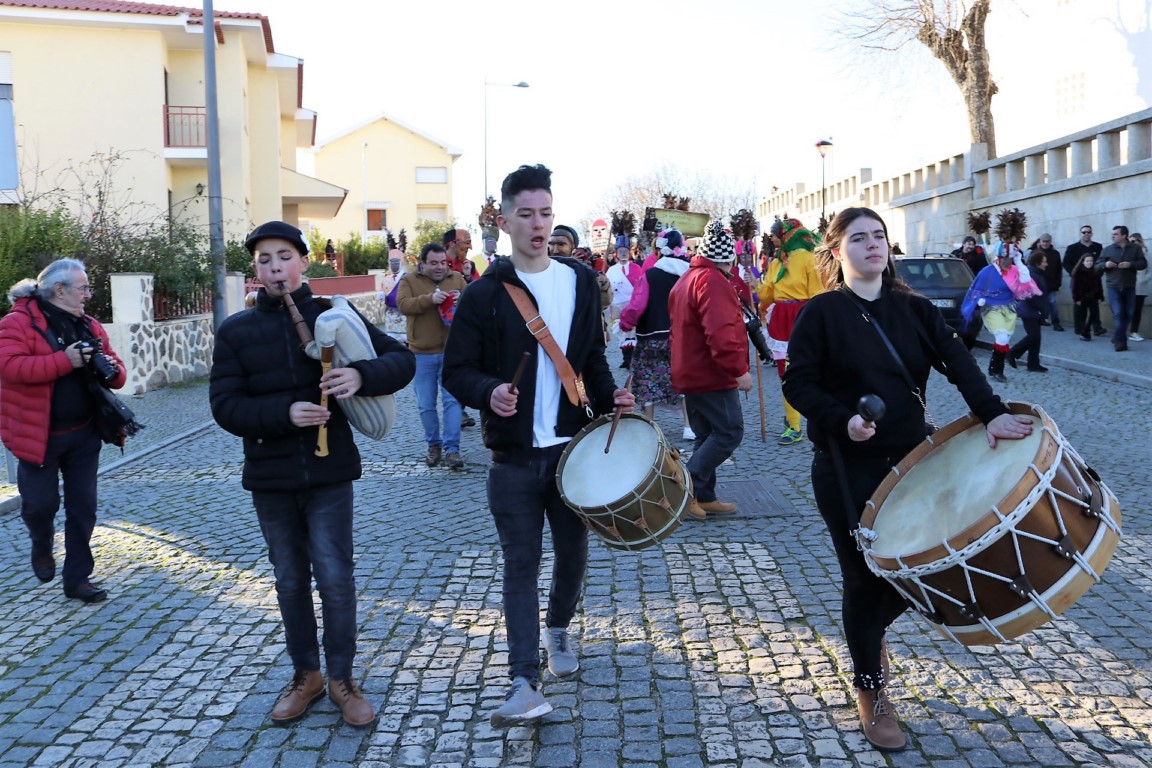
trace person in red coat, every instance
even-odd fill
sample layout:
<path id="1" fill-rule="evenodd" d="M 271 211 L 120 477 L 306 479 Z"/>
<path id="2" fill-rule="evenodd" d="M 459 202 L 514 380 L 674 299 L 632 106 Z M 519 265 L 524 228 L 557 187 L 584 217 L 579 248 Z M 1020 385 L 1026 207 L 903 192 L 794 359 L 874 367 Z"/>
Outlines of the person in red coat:
<path id="1" fill-rule="evenodd" d="M 675 390 L 684 394 L 690 427 L 695 434 L 695 449 L 686 467 L 692 476 L 694 496 L 686 510 L 691 519 L 704 520 L 709 515 L 730 515 L 737 511 L 736 504 L 718 500 L 716 493 L 716 469 L 738 448 L 743 436 L 743 419 L 737 392 L 751 390 L 747 335 L 736 291 L 728 276 L 735 257 L 734 240 L 719 221 L 712 221 L 696 254 L 691 258 L 688 271 L 676 282 L 669 295 L 672 383 Z"/>
<path id="2" fill-rule="evenodd" d="M 8 291 L 12 309 L 0 322 L 0 439 L 19 461 L 17 475 L 22 517 L 31 537 L 32 572 L 44 583 L 55 578 L 56 563 L 53 556 L 54 520 L 60 505 L 59 483 L 63 476 L 65 519 L 65 558 L 62 575 L 65 596 L 94 604 L 107 599 L 107 591 L 89 581 L 94 565 L 90 542 L 96 519 L 98 466 L 101 443 L 96 424 L 97 402 L 88 385 L 95 379 L 112 389 L 124 386 L 126 371 L 101 324 L 83 311 L 91 292 L 85 265 L 74 259 L 60 259 L 47 266 L 35 280 L 21 280 Z"/>

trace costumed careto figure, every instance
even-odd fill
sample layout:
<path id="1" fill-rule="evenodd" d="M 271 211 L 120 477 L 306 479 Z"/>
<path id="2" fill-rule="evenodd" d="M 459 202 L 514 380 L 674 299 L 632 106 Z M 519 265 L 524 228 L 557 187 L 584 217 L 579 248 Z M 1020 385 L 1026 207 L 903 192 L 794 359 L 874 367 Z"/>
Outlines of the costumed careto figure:
<path id="1" fill-rule="evenodd" d="M 769 349 L 776 364 L 778 375 L 783 379 L 788 363 L 789 340 L 798 315 L 809 299 L 824 290 L 815 267 L 815 236 L 794 217 L 774 221 L 769 232 L 773 248 L 773 255 L 764 272 L 758 292 L 760 306 L 765 314 L 765 324 Z M 782 396 L 786 428 L 777 441 L 778 445 L 793 445 L 804 439 L 800 428 L 800 413 L 792 405 L 786 396 Z"/>
<path id="2" fill-rule="evenodd" d="M 888 694 L 889 670 L 885 631 L 910 606 L 891 582 L 871 572 L 854 534 L 865 505 L 896 464 L 925 440 L 928 417 L 923 399 L 932 367 L 941 366 L 987 432 L 976 439 L 995 450 L 1000 439 L 1023 439 L 1033 431 L 1030 417 L 1013 414 L 989 386 L 969 352 L 947 326 L 939 310 L 896 277 L 885 223 L 868 208 L 848 208 L 835 215 L 816 254 L 817 268 L 828 290 L 813 297 L 793 327 L 789 347 L 790 361 L 783 378 L 783 394 L 808 420 L 809 435 L 814 447 L 811 476 L 814 498 L 831 537 L 843 577 L 842 617 L 864 737 L 880 751 L 902 750 L 907 742 Z M 867 395 L 879 396 L 884 412 L 862 414 L 860 404 Z M 946 509 L 928 508 L 923 516 L 945 516 Z"/>
<path id="3" fill-rule="evenodd" d="M 985 328 L 994 336 L 994 346 L 988 369 L 989 378 L 1002 383 L 1006 381 L 1004 366 L 1010 351 L 1010 342 L 1017 324 L 1017 302 L 1043 293 L 1033 280 L 1023 260 L 1023 254 L 1018 244 L 1024 235 L 1026 216 L 1017 209 L 1000 211 L 996 230 L 1000 240 L 992 250 L 993 262 L 977 274 L 961 305 L 964 328 L 969 327 L 979 310 Z"/>
<path id="4" fill-rule="evenodd" d="M 62 258 L 46 266 L 35 280 L 23 279 L 10 288 L 11 311 L 0 320 L 0 435 L 6 448 L 18 459 L 16 481 L 21 500 L 21 515 L 31 539 L 31 567 L 36 577 L 45 584 L 55 578 L 54 540 L 56 514 L 60 506 L 61 477 L 65 512 L 63 586 L 64 596 L 90 604 L 105 601 L 108 592 L 89 580 L 95 566 L 90 544 L 97 517 L 97 472 L 102 439 L 97 421 L 99 404 L 91 387 L 118 388 L 124 386 L 127 375 L 123 363 L 110 346 L 108 334 L 97 320 L 83 311 L 92 291 L 84 262 Z"/>
<path id="5" fill-rule="evenodd" d="M 650 269 L 645 270 L 620 318 L 620 328 L 624 331 L 636 331 L 636 350 L 633 356 L 634 394 L 648 419 L 653 419 L 656 404 L 679 405 L 684 417 L 683 439 L 694 440 L 695 434 L 690 427 L 683 397 L 672 387 L 670 329 L 671 325 L 668 306 L 668 297 L 674 285 L 689 269 L 688 256 L 682 233 L 674 228 L 660 233 L 654 242 L 659 256 Z"/>

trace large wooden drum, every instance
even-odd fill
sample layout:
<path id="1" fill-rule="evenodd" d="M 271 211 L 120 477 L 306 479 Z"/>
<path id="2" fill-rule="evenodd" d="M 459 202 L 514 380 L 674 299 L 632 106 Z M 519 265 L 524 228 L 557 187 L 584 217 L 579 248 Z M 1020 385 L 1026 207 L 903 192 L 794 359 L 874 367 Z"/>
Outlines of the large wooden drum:
<path id="1" fill-rule="evenodd" d="M 1009 641 L 1064 613 L 1100 577 L 1119 543 L 1121 515 L 1115 496 L 1065 439 L 1049 416 L 1038 406 L 1010 402 L 1011 412 L 1031 416 L 1035 425 L 1031 436 L 1022 440 L 999 440 L 996 450 L 988 447 L 985 427 L 972 414 L 952 422 L 928 438 L 893 469 L 867 503 L 857 535 L 870 570 L 887 580 L 945 635 L 967 646 Z"/>
<path id="2" fill-rule="evenodd" d="M 637 550 L 657 544 L 679 527 L 681 515 L 691 495 L 691 479 L 680 460 L 678 451 L 669 445 L 657 425 L 639 414 L 622 414 L 608 453 L 604 451 L 611 428 L 612 416 L 601 416 L 589 424 L 569 442 L 558 465 L 556 479 L 563 500 L 605 544 L 616 549 Z"/>

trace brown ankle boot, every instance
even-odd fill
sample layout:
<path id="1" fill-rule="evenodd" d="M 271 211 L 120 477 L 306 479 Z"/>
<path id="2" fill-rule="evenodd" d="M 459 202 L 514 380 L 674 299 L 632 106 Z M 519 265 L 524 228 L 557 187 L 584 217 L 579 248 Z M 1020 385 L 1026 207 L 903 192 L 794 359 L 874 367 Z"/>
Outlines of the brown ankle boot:
<path id="1" fill-rule="evenodd" d="M 885 688 L 874 691 L 857 689 L 858 705 L 859 714 L 865 737 L 874 747 L 881 751 L 900 751 L 906 747 L 906 739 Z"/>
<path id="2" fill-rule="evenodd" d="M 375 719 L 375 715 L 372 705 L 365 699 L 355 681 L 351 678 L 329 680 L 328 690 L 330 699 L 340 708 L 343 718 L 349 725 L 362 726 L 372 723 Z"/>
<path id="3" fill-rule="evenodd" d="M 318 670 L 296 670 L 292 681 L 288 689 L 275 705 L 269 718 L 276 724 L 287 723 L 297 719 L 305 714 L 310 705 L 320 698 L 324 692 L 324 678 Z"/>

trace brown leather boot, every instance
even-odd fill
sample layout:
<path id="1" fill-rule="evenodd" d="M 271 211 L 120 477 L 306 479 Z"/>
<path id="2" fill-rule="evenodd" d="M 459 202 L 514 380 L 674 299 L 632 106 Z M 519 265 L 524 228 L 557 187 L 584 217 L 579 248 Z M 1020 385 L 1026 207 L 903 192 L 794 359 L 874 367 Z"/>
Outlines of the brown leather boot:
<path id="1" fill-rule="evenodd" d="M 329 681 L 328 691 L 330 699 L 340 708 L 343 718 L 349 725 L 362 726 L 372 723 L 375 719 L 375 715 L 372 705 L 365 699 L 355 681 L 351 677 L 340 680 L 333 679 Z"/>
<path id="2" fill-rule="evenodd" d="M 270 718 L 274 723 L 281 724 L 293 721 L 304 715 L 311 704 L 318 700 L 324 693 L 324 678 L 318 670 L 296 670 L 292 681 L 288 689 L 275 705 L 271 713 Z"/>
<path id="3" fill-rule="evenodd" d="M 885 688 L 874 691 L 857 689 L 858 705 L 859 714 L 865 737 L 874 747 L 881 751 L 900 751 L 906 747 L 906 739 Z"/>

